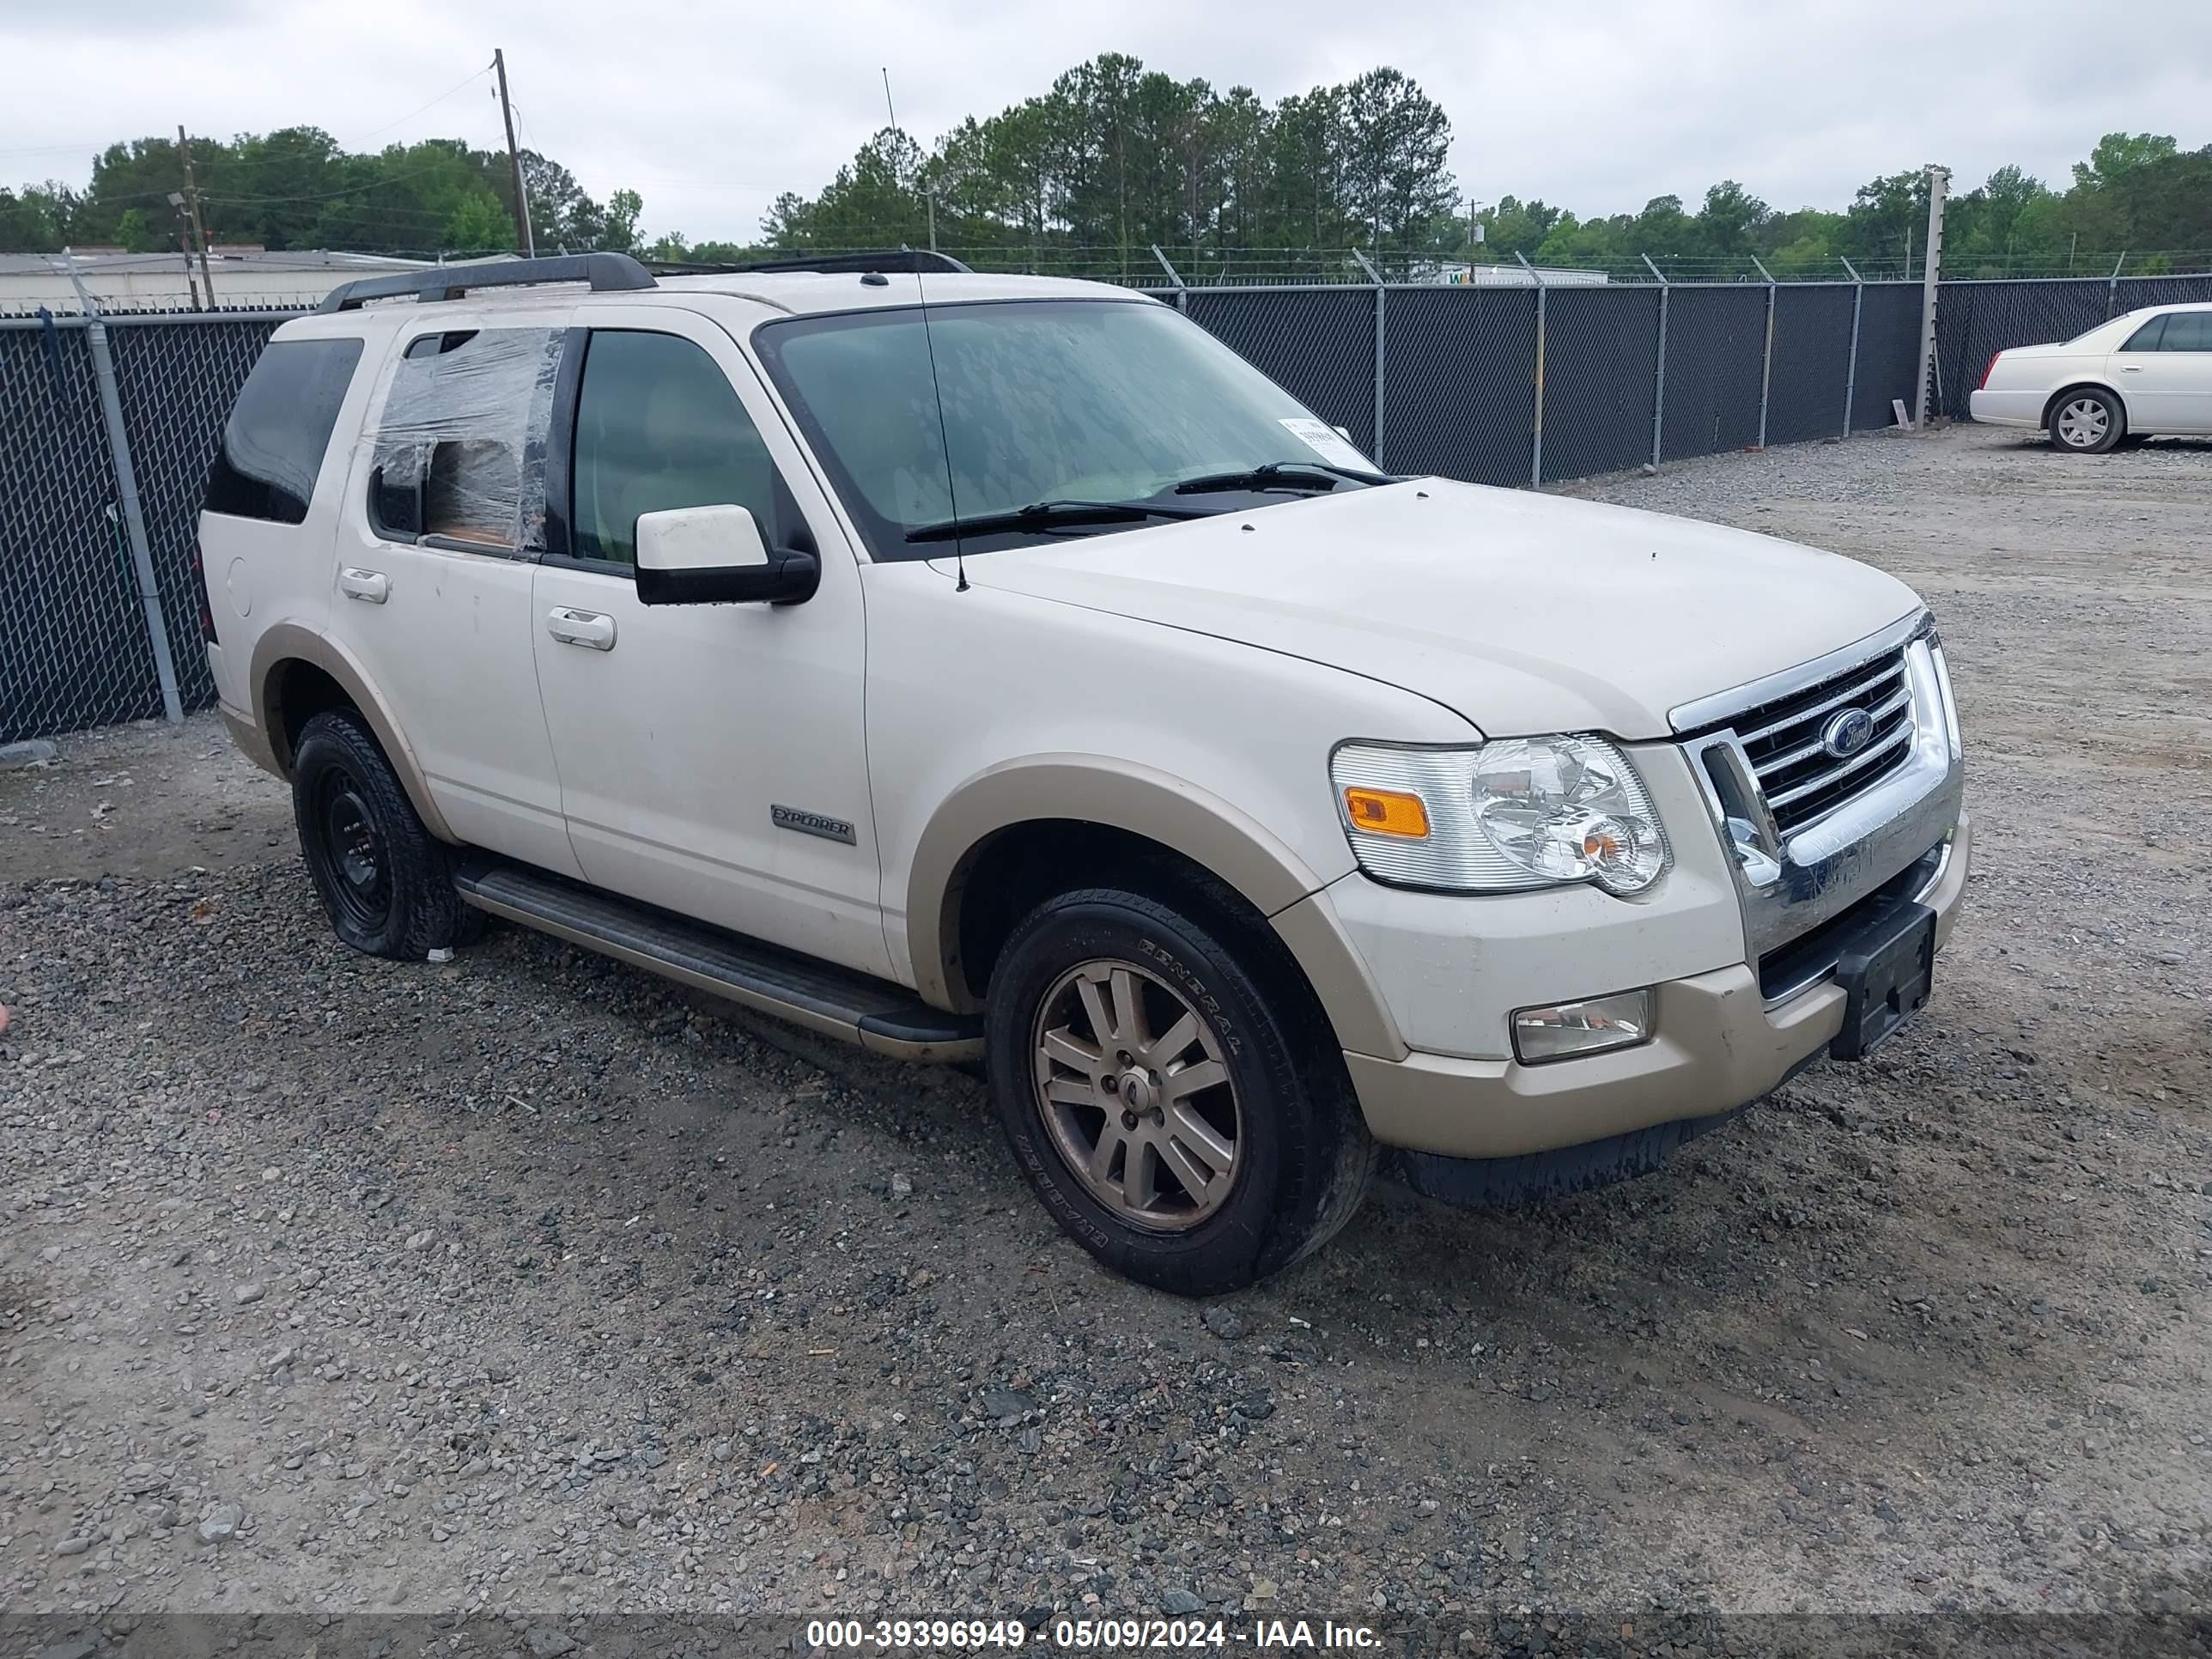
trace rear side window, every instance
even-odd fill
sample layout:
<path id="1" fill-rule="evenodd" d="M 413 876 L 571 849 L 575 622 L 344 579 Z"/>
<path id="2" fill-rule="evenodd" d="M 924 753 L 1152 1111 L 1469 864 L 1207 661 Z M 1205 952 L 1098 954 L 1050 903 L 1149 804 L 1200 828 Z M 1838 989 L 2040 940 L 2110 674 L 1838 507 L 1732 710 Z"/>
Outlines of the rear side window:
<path id="1" fill-rule="evenodd" d="M 505 554 L 540 550 L 544 546 L 546 445 L 552 398 L 561 358 L 562 332 L 545 329 L 510 329 L 428 336 L 411 343 L 396 368 L 376 433 L 368 505 L 374 527 L 389 539 L 426 538 L 466 550 Z"/>
<path id="2" fill-rule="evenodd" d="M 2166 326 L 2160 349 L 2166 351 L 2212 352 L 2212 311 L 2170 313 L 2165 319 Z"/>
<path id="3" fill-rule="evenodd" d="M 204 507 L 210 513 L 297 526 L 306 515 L 343 400 L 362 352 L 360 339 L 277 341 L 266 347 L 243 386 L 228 417 L 208 482 Z"/>
<path id="4" fill-rule="evenodd" d="M 2120 348 L 2124 352 L 2155 351 L 2160 349 L 2160 337 L 2169 321 L 2169 317 L 2163 315 L 2154 318 L 2133 333 Z"/>

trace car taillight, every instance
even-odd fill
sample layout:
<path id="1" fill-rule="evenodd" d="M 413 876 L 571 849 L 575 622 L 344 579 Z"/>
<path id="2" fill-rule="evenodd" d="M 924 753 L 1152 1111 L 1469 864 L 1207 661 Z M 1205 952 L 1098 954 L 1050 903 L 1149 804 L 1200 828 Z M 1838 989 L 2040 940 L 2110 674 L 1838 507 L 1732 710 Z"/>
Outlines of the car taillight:
<path id="1" fill-rule="evenodd" d="M 199 618 L 204 641 L 210 644 L 219 644 L 209 586 L 200 549 L 196 544 L 192 550 L 191 562 L 197 580 Z"/>
<path id="2" fill-rule="evenodd" d="M 1986 389 L 1991 374 L 1996 363 L 2005 353 L 2001 349 L 1992 355 L 1986 366 L 1978 389 Z"/>

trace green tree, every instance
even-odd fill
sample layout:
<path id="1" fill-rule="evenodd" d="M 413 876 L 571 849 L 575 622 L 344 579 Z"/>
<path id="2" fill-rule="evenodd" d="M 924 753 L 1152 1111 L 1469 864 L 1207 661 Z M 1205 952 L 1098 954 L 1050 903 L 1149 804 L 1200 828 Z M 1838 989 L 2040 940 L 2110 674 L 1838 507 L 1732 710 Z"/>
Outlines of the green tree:
<path id="1" fill-rule="evenodd" d="M 1395 69 L 1381 68 L 1364 73 L 1342 88 L 1340 103 L 1342 135 L 1340 155 L 1347 218 L 1364 227 L 1372 247 L 1407 249 L 1424 240 L 1432 217 L 1456 204 L 1458 189 L 1446 166 L 1451 130 L 1445 114 L 1413 81 Z"/>
<path id="2" fill-rule="evenodd" d="M 2179 151 L 2176 139 L 2167 135 L 2112 133 L 2106 134 L 2094 147 L 2087 161 L 2073 164 L 2072 175 L 2077 188 L 2096 189 L 2106 187 L 2142 168 L 2171 159 Z"/>
<path id="3" fill-rule="evenodd" d="M 1696 220 L 1698 239 L 1708 257 L 1722 260 L 1742 258 L 1756 250 L 1758 236 L 1772 214 L 1768 205 L 1733 179 L 1725 179 L 1709 187 Z"/>
<path id="4" fill-rule="evenodd" d="M 165 245 L 165 240 L 156 233 L 143 210 L 135 206 L 125 210 L 116 222 L 116 240 L 128 252 L 137 253 L 152 252 Z"/>

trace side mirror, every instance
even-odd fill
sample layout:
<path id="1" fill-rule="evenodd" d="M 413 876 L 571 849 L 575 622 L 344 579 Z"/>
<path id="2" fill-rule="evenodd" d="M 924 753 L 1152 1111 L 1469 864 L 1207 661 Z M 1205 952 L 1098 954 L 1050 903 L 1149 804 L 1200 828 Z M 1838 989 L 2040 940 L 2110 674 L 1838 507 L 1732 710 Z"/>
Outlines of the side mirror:
<path id="1" fill-rule="evenodd" d="M 636 580 L 639 599 L 644 605 L 740 603 L 793 604 L 810 599 L 818 586 L 820 566 L 814 553 L 768 546 L 750 511 L 738 505 L 714 505 L 665 510 L 640 515 L 635 525 Z"/>

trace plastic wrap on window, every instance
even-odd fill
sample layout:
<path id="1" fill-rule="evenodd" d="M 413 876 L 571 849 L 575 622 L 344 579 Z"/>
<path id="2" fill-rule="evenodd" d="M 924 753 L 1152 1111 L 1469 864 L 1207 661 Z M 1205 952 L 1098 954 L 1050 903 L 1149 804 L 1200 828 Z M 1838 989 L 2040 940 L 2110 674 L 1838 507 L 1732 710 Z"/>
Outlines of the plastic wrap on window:
<path id="1" fill-rule="evenodd" d="M 386 499 L 413 493 L 420 504 L 420 533 L 506 548 L 539 549 L 544 542 L 546 434 L 560 359 L 561 336 L 556 330 L 482 330 L 446 351 L 404 358 L 398 366 L 378 429 L 375 454 Z"/>

